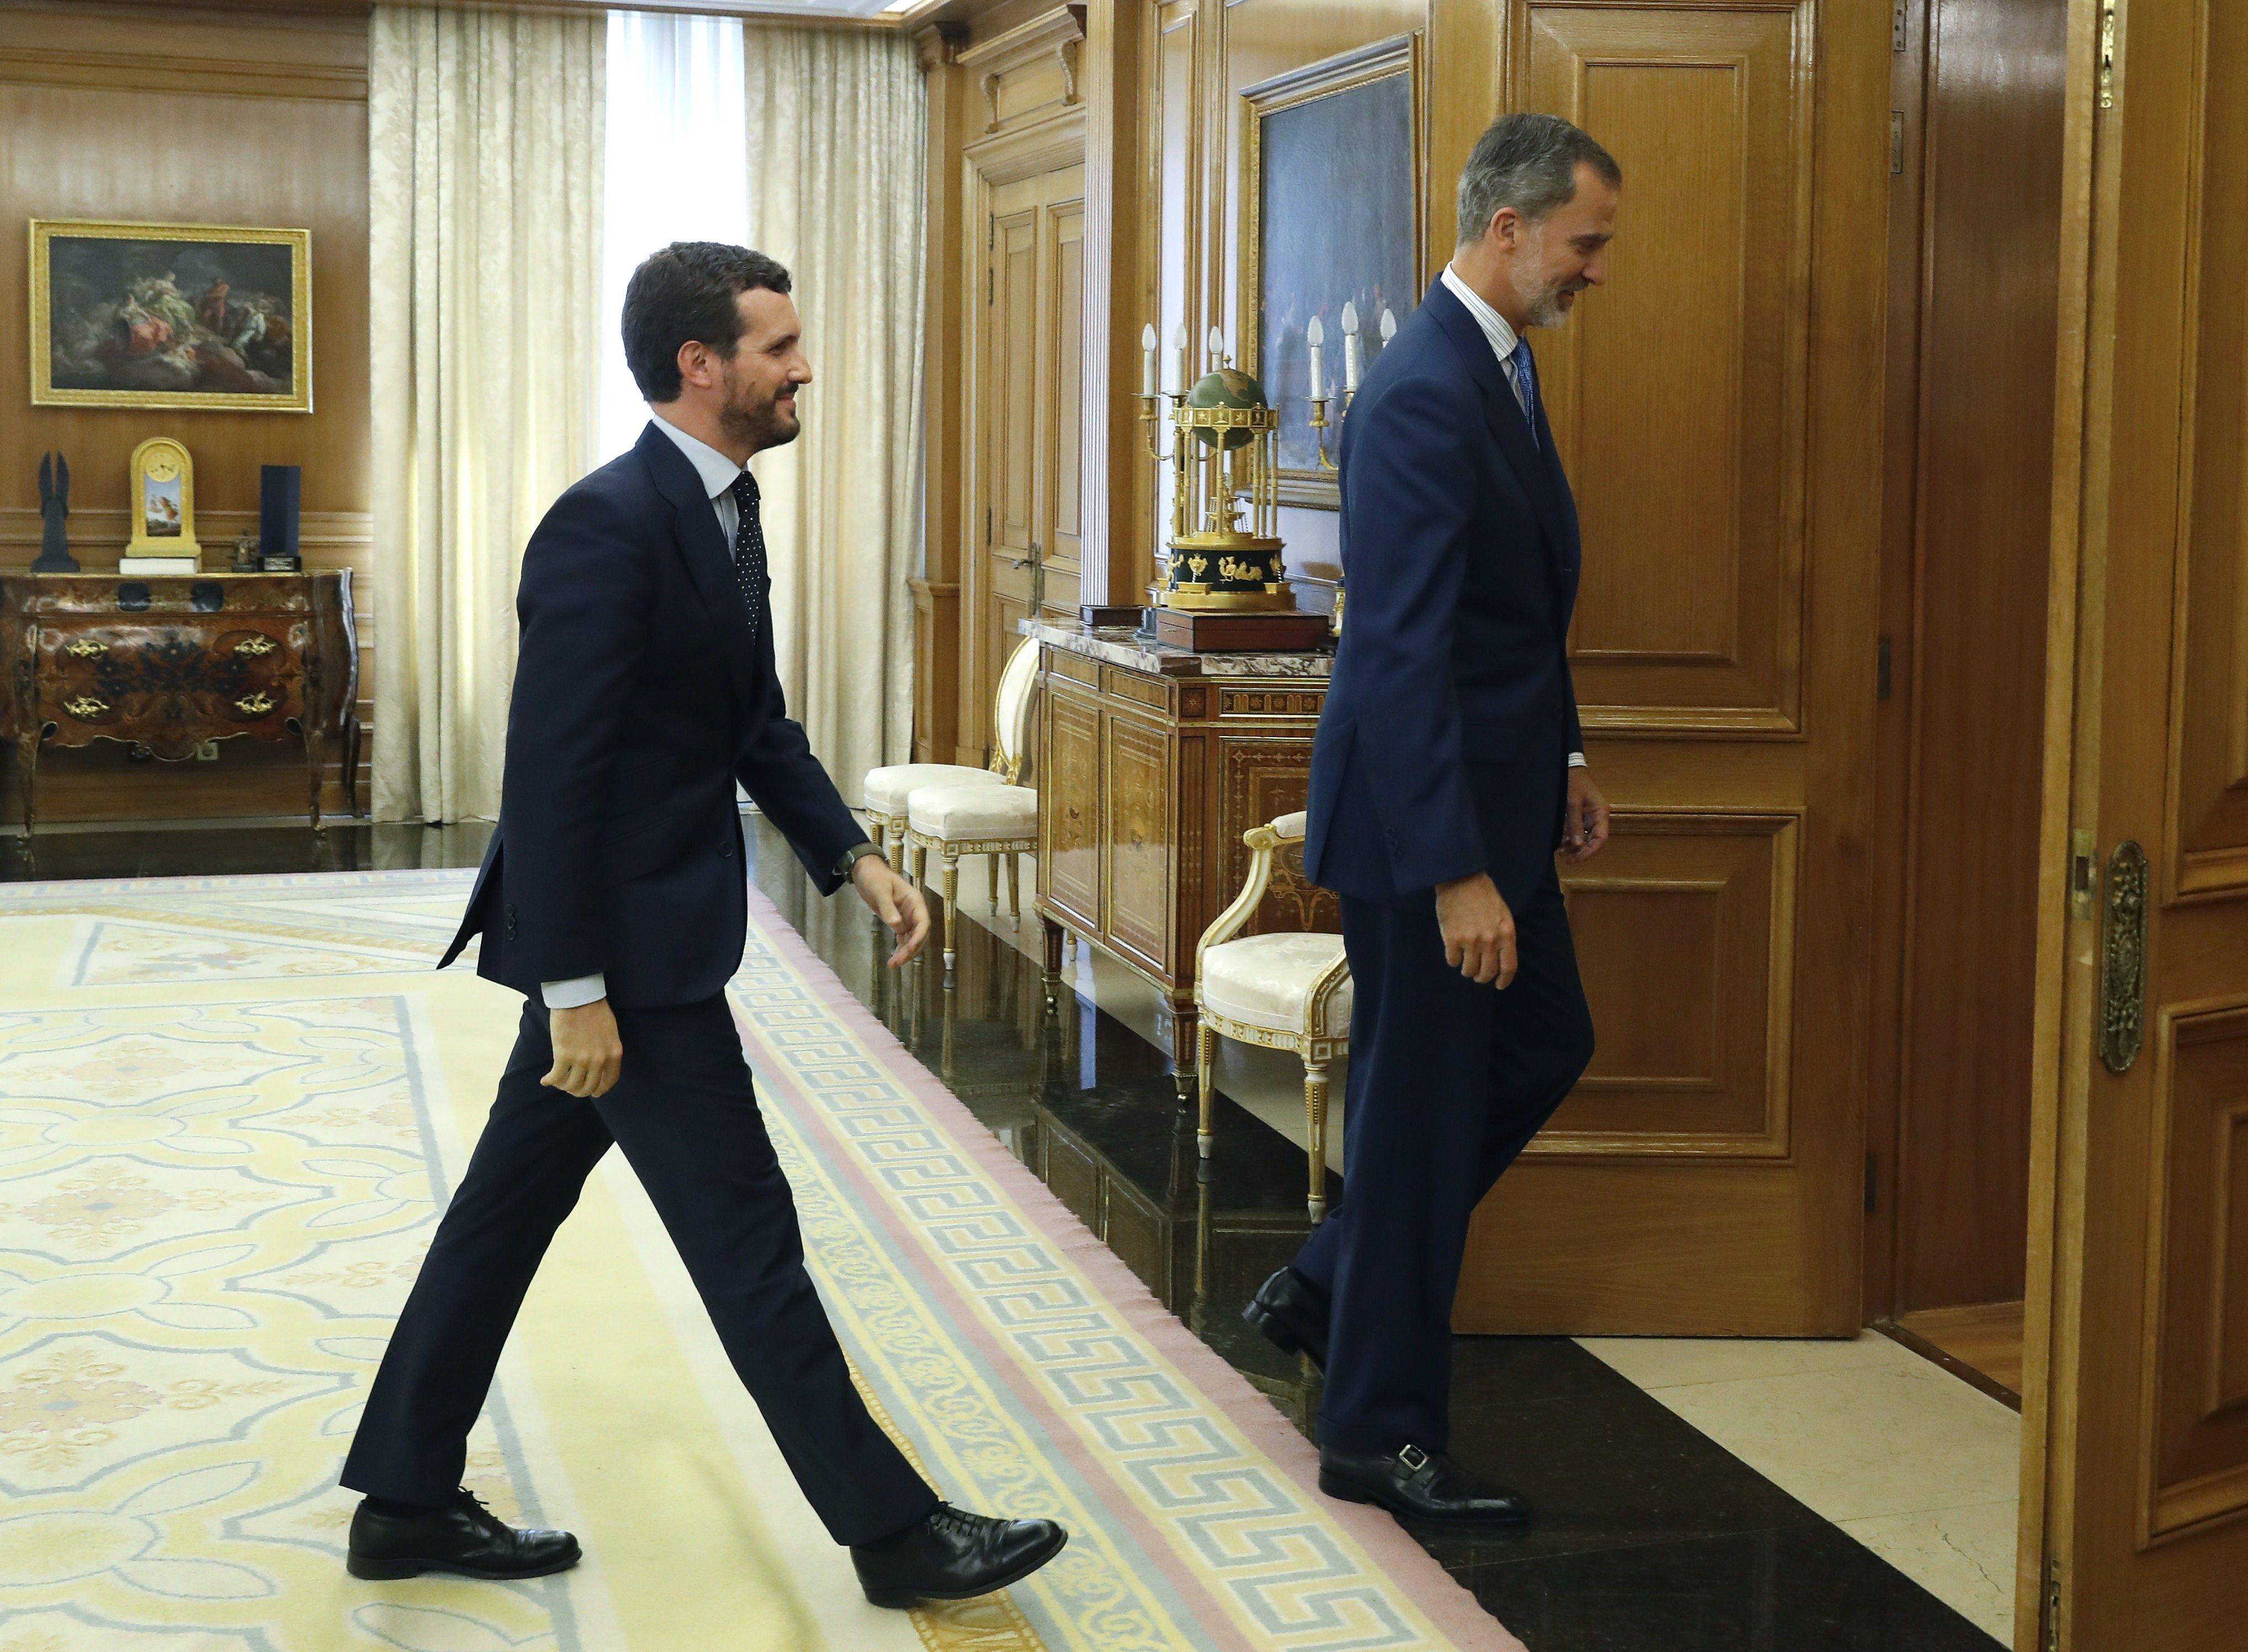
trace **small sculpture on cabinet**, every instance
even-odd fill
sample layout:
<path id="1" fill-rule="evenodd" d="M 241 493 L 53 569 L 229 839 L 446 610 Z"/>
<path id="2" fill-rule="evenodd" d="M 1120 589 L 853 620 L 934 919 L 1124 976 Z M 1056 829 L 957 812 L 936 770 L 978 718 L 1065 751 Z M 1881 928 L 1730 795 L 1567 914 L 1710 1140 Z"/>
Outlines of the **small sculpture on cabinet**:
<path id="1" fill-rule="evenodd" d="M 34 573 L 77 572 L 80 566 L 69 553 L 65 522 L 67 517 L 70 476 L 67 462 L 58 451 L 43 456 L 38 470 L 43 530 L 40 554 L 31 568 Z"/>

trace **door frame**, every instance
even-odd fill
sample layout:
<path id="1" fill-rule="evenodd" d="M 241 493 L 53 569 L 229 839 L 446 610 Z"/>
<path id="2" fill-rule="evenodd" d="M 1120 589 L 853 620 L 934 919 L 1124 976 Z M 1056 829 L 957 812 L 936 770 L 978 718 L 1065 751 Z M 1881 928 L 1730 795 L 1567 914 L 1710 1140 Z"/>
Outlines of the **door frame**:
<path id="1" fill-rule="evenodd" d="M 972 228 L 990 223 L 995 193 L 1002 187 L 1086 161 L 1086 117 L 1081 103 L 1030 127 L 987 137 L 964 147 L 962 161 L 963 221 L 961 289 L 969 298 L 961 380 L 956 390 L 956 415 L 964 435 L 965 483 L 961 494 L 958 703 L 959 749 L 952 760 L 981 767 L 987 730 L 974 700 L 983 668 L 984 609 L 990 599 L 979 514 L 990 478 L 985 415 L 988 403 L 987 304 L 976 304 L 973 296 L 991 255 L 990 247 L 977 245 Z"/>

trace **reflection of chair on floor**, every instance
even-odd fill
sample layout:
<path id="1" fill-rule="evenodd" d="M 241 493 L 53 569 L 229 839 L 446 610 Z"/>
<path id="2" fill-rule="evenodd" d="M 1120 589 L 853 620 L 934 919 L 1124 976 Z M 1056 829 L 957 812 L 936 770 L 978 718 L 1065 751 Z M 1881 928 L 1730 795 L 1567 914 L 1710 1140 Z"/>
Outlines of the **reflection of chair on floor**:
<path id="1" fill-rule="evenodd" d="M 987 769 L 950 764 L 909 764 L 880 767 L 868 771 L 862 784 L 863 807 L 872 839 L 901 871 L 914 873 L 904 856 L 911 796 L 921 788 L 1001 788 L 1012 786 L 1021 772 L 1038 665 L 1037 644 L 1025 638 L 1003 669 L 995 697 L 993 757 Z M 1004 869 L 1010 893 L 1018 906 L 1016 868 L 1011 861 Z M 990 886 L 992 908 L 996 913 L 1001 868 L 994 864 Z"/>
<path id="2" fill-rule="evenodd" d="M 993 858 L 990 910 L 997 912 L 1000 874 L 1004 874 L 1011 915 L 1020 924 L 1019 855 L 1036 852 L 1038 839 L 1038 792 L 1018 784 L 1026 744 L 1038 662 L 1037 645 L 1026 638 L 1004 670 L 997 699 L 993 772 L 966 782 L 925 783 L 910 789 L 906 797 L 906 837 L 915 860 L 915 874 L 926 888 L 929 854 L 933 848 L 942 860 L 943 958 L 948 974 L 955 966 L 958 863 L 962 855 L 981 853 Z"/>
<path id="3" fill-rule="evenodd" d="M 1201 1015 L 1197 1063 L 1200 1093 L 1199 1150 L 1207 1158 L 1213 1142 L 1213 1066 L 1217 1037 L 1294 1052 L 1303 1062 L 1309 1140 L 1309 1210 L 1313 1223 L 1323 1219 L 1326 1209 L 1326 1128 L 1329 1064 L 1347 1052 L 1354 991 L 1340 935 L 1289 932 L 1241 936 L 1271 883 L 1276 854 L 1300 853 L 1306 816 L 1299 811 L 1245 832 L 1244 840 L 1253 853 L 1246 883 L 1237 899 L 1206 930 L 1196 949 L 1196 1000 Z"/>

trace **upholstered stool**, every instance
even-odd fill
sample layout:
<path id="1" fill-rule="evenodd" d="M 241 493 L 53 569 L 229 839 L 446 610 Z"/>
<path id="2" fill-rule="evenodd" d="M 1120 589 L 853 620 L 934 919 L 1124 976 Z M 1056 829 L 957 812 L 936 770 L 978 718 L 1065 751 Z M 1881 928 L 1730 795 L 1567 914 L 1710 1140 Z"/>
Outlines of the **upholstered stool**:
<path id="1" fill-rule="evenodd" d="M 912 876 L 915 868 L 903 862 L 911 797 L 915 791 L 929 787 L 1011 786 L 1020 776 L 1038 666 L 1038 645 L 1027 637 L 1016 648 L 1003 670 L 995 697 L 993 754 L 988 769 L 943 764 L 911 764 L 883 766 L 868 771 L 862 783 L 863 807 L 873 839 L 896 867 Z M 990 883 L 991 908 L 996 914 L 1001 867 L 994 864 Z M 1004 869 L 1011 889 L 1016 869 L 1011 863 Z"/>
<path id="2" fill-rule="evenodd" d="M 1197 947 L 1196 997 L 1200 1015 L 1197 1061 L 1200 1099 L 1199 1152 L 1207 1158 L 1213 1142 L 1213 1066 L 1217 1038 L 1293 1051 L 1306 1066 L 1305 1092 L 1309 1141 L 1309 1212 L 1314 1224 L 1325 1216 L 1326 1107 L 1331 1062 L 1347 1053 L 1354 992 L 1342 936 L 1332 934 L 1284 932 L 1240 936 L 1271 884 L 1275 853 L 1302 842 L 1306 816 L 1299 811 L 1245 832 L 1244 840 L 1253 853 L 1248 877 L 1239 895 L 1205 932 Z"/>
<path id="3" fill-rule="evenodd" d="M 906 835 L 919 860 L 924 883 L 929 853 L 934 850 L 942 860 L 943 962 L 949 977 L 956 957 L 955 925 L 959 860 L 963 854 L 980 853 L 997 856 L 1005 874 L 1010 915 L 1020 922 L 1018 855 L 1037 849 L 1038 808 L 1037 790 L 1025 786 L 969 785 L 924 787 L 910 794 Z M 997 910 L 997 881 L 992 897 Z"/>

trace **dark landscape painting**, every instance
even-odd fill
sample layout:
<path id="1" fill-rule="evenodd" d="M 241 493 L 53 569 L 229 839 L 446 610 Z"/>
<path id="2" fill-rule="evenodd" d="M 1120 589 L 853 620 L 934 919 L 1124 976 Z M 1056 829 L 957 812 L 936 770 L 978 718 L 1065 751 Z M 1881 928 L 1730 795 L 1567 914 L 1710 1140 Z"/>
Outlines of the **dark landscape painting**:
<path id="1" fill-rule="evenodd" d="M 305 314 L 298 279 L 305 258 L 301 239 L 229 240 L 217 230 L 208 239 L 74 233 L 45 225 L 44 276 L 48 375 L 38 389 L 61 401 L 99 401 L 121 406 L 308 406 L 310 387 L 298 381 Z"/>
<path id="2" fill-rule="evenodd" d="M 1315 473 L 1316 449 L 1306 398 L 1310 389 L 1306 324 L 1316 314 L 1324 332 L 1323 373 L 1333 393 L 1327 449 L 1332 458 L 1340 415 L 1345 353 L 1340 315 L 1346 301 L 1354 304 L 1360 321 L 1361 374 L 1370 370 L 1380 352 L 1379 318 L 1388 306 L 1401 326 L 1419 302 L 1411 76 L 1402 72 L 1265 113 L 1260 129 L 1259 374 L 1268 396 L 1279 410 L 1278 456 L 1282 473 Z"/>

